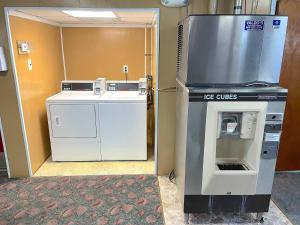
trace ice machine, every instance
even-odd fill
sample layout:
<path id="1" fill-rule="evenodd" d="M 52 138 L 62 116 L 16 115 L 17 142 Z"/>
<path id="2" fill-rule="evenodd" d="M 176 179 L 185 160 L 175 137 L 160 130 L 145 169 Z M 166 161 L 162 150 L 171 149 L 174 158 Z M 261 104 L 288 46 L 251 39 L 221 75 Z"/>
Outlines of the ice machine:
<path id="1" fill-rule="evenodd" d="M 268 210 L 271 194 L 277 154 L 284 114 L 287 90 L 278 86 L 287 25 L 287 17 L 283 16 L 218 15 L 194 15 L 186 18 L 179 24 L 178 31 L 177 99 L 176 118 L 176 180 L 186 217 L 190 213 L 216 213 L 231 212 L 258 213 L 259 218 Z"/>

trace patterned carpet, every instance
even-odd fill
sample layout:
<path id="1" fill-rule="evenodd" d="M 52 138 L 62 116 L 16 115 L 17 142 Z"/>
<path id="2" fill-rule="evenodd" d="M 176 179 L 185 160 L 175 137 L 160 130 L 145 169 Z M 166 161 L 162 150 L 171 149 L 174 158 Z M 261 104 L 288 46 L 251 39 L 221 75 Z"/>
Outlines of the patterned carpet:
<path id="1" fill-rule="evenodd" d="M 0 182 L 0 225 L 54 225 L 58 224 L 69 225 L 105 225 L 107 224 L 134 225 L 164 224 L 157 177 L 148 175 L 140 175 L 136 176 L 97 176 L 30 178 Z"/>

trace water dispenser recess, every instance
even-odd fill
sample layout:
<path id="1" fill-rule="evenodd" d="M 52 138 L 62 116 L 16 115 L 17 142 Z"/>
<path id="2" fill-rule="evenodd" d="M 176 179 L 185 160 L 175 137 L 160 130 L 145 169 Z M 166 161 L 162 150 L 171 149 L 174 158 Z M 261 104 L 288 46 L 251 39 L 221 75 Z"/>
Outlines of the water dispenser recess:
<path id="1" fill-rule="evenodd" d="M 254 194 L 256 189 L 257 177 L 259 168 L 260 154 L 264 133 L 267 104 L 266 102 L 208 102 L 207 108 L 204 153 L 203 180 L 202 193 L 206 195 L 220 195 L 229 193 L 234 194 Z"/>

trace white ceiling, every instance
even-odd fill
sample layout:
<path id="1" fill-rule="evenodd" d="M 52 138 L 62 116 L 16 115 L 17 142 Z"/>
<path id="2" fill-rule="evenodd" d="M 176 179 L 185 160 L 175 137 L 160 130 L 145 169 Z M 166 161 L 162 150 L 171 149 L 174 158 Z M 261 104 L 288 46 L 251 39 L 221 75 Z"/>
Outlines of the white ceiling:
<path id="1" fill-rule="evenodd" d="M 108 10 L 114 12 L 117 17 L 115 18 L 79 18 L 73 17 L 63 12 L 64 9 L 52 8 L 54 9 L 36 8 L 37 9 L 29 8 L 23 8 L 19 9 L 15 9 L 16 12 L 40 18 L 48 21 L 54 23 L 56 23 L 67 26 L 68 25 L 82 24 L 103 25 L 111 25 L 109 24 L 118 25 L 151 25 L 156 21 L 157 15 L 157 11 L 149 9 L 133 10 L 127 9 L 123 10 L 119 9 Z M 97 10 L 92 9 L 96 12 Z"/>

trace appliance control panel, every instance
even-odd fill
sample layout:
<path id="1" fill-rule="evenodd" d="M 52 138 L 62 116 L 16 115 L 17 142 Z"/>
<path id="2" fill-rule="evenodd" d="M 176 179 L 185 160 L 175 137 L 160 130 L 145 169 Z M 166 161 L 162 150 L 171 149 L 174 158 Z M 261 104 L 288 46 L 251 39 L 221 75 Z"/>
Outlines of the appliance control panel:
<path id="1" fill-rule="evenodd" d="M 93 81 L 81 82 L 64 81 L 62 81 L 61 86 L 61 90 L 64 91 L 93 91 L 94 89 L 94 83 Z"/>
<path id="2" fill-rule="evenodd" d="M 283 118 L 283 114 L 281 113 L 269 113 L 271 114 L 267 114 L 264 132 L 264 137 L 262 149 L 262 158 L 265 159 L 272 159 L 277 158 L 277 156 L 282 127 Z"/>
<path id="3" fill-rule="evenodd" d="M 107 82 L 107 91 L 138 91 L 139 89 L 139 83 L 137 82 L 131 82 L 127 81 L 129 82 Z"/>

